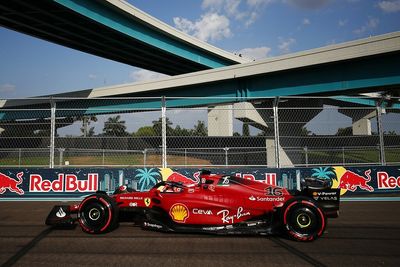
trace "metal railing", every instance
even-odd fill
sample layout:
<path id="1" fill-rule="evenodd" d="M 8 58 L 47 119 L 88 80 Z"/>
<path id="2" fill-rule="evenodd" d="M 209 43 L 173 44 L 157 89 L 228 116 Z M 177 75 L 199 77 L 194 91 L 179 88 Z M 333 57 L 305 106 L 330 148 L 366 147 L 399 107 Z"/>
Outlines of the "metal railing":
<path id="1" fill-rule="evenodd" d="M 395 105 L 384 103 L 380 99 L 366 98 L 353 98 L 315 97 L 257 98 L 249 99 L 225 98 L 175 98 L 156 97 L 150 98 L 69 99 L 65 98 L 51 98 L 7 100 L 0 110 L 0 166 L 16 167 L 47 166 L 51 168 L 70 166 L 143 166 L 166 167 L 206 167 L 249 166 L 282 167 L 326 165 L 338 165 L 395 164 L 400 162 L 400 125 L 399 112 Z"/>

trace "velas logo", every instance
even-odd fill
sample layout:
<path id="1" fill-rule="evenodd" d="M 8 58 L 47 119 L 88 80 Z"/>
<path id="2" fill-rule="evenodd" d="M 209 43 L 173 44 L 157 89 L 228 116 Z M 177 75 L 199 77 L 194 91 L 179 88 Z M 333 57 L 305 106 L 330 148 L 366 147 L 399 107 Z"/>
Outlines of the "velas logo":
<path id="1" fill-rule="evenodd" d="M 16 193 L 20 195 L 24 195 L 24 191 L 18 186 L 23 182 L 22 176 L 23 178 L 23 172 L 20 172 L 16 175 L 17 179 L 17 180 L 14 179 L 2 173 L 0 173 L 0 194 L 1 194 L 5 193 L 7 189 L 11 192 L 12 192 Z"/>
<path id="2" fill-rule="evenodd" d="M 184 223 L 189 216 L 189 211 L 187 207 L 183 204 L 179 203 L 175 203 L 170 209 L 169 213 L 172 219 L 177 222 L 182 223 Z"/>
<path id="3" fill-rule="evenodd" d="M 41 175 L 37 174 L 31 174 L 30 179 L 29 192 L 51 192 L 49 191 L 58 192 L 93 192 L 98 190 L 98 173 L 89 173 L 87 179 L 79 180 L 76 175 L 72 174 L 68 174 L 60 173 L 58 175 L 58 179 L 52 181 L 45 179 L 43 179 Z"/>

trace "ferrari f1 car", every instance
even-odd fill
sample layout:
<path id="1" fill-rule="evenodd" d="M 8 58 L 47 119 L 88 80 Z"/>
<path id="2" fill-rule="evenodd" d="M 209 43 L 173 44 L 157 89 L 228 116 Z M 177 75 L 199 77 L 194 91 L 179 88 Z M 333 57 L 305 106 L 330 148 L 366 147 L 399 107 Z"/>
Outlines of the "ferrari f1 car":
<path id="1" fill-rule="evenodd" d="M 100 191 L 83 199 L 79 205 L 63 206 L 55 206 L 47 217 L 46 224 L 59 227 L 75 225 L 77 221 L 84 232 L 92 234 L 99 234 L 108 232 L 116 228 L 120 221 L 131 221 L 146 229 L 168 232 L 203 233 L 218 234 L 284 234 L 295 240 L 302 241 L 309 241 L 317 239 L 323 234 L 327 224 L 327 218 L 333 218 L 338 216 L 340 196 L 339 190 L 330 188 L 321 181 L 314 179 L 303 179 L 301 190 L 290 190 L 280 187 L 227 175 L 214 175 L 207 171 L 202 171 L 199 183 L 185 184 L 168 181 L 162 181 L 146 192 L 138 192 L 123 186 L 110 195 Z"/>

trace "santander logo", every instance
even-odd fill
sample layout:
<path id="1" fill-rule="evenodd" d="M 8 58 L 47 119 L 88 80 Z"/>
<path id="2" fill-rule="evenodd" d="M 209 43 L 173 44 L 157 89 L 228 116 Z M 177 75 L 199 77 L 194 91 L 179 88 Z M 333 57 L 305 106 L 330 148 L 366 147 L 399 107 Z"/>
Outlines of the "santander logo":
<path id="1" fill-rule="evenodd" d="M 49 191 L 58 192 L 93 192 L 98 190 L 98 173 L 89 173 L 87 178 L 83 180 L 78 179 L 76 175 L 70 174 L 58 173 L 58 179 L 52 181 L 45 179 L 43 179 L 41 175 L 37 174 L 31 174 L 30 179 L 29 192 L 51 192 Z"/>

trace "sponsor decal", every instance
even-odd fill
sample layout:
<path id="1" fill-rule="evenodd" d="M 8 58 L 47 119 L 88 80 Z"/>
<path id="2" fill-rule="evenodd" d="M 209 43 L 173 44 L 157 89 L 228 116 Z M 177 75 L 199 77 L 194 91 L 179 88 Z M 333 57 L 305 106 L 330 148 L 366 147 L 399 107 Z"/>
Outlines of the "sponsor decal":
<path id="1" fill-rule="evenodd" d="M 123 200 L 132 200 L 135 198 L 131 196 L 121 196 L 120 199 Z"/>
<path id="2" fill-rule="evenodd" d="M 271 202 L 275 201 L 280 202 L 285 201 L 284 197 L 257 197 L 257 199 L 256 200 L 260 202 Z"/>
<path id="3" fill-rule="evenodd" d="M 225 229 L 225 226 L 219 226 L 217 227 L 203 227 L 202 229 L 206 231 L 216 231 Z"/>
<path id="4" fill-rule="evenodd" d="M 89 173 L 87 179 L 82 180 L 78 179 L 76 175 L 72 174 L 68 174 L 60 173 L 58 175 L 58 179 L 52 181 L 45 179 L 43 179 L 41 175 L 37 174 L 31 174 L 30 179 L 29 192 L 51 192 L 49 191 L 58 192 L 93 192 L 98 190 L 98 173 Z"/>
<path id="5" fill-rule="evenodd" d="M 277 184 L 277 177 L 276 173 L 264 173 L 264 180 L 257 180 L 253 174 L 248 174 L 236 173 L 235 176 L 241 178 L 249 180 L 256 181 L 267 184 L 276 186 Z"/>
<path id="6" fill-rule="evenodd" d="M 66 214 L 62 208 L 61 206 L 60 208 L 56 213 L 56 215 L 58 218 L 62 218 L 66 216 Z"/>
<path id="7" fill-rule="evenodd" d="M 138 205 L 138 203 L 136 202 L 130 202 L 129 205 L 131 207 L 137 207 Z"/>
<path id="8" fill-rule="evenodd" d="M 265 189 L 265 195 L 270 196 L 282 196 L 283 194 L 282 188 L 278 187 L 275 187 L 271 186 L 266 188 Z"/>
<path id="9" fill-rule="evenodd" d="M 249 197 L 249 200 L 253 201 L 264 202 L 269 202 L 276 201 L 280 202 L 285 201 L 284 197 L 259 197 L 261 196 L 254 197 L 253 195 Z"/>
<path id="10" fill-rule="evenodd" d="M 175 222 L 184 223 L 189 216 L 189 211 L 187 207 L 183 204 L 179 203 L 177 203 L 172 206 L 171 207 L 169 213 L 171 217 Z"/>
<path id="11" fill-rule="evenodd" d="M 391 189 L 400 188 L 400 176 L 398 177 L 389 176 L 387 172 L 377 172 L 378 188 L 381 189 Z"/>
<path id="12" fill-rule="evenodd" d="M 230 181 L 228 176 L 224 176 L 226 177 L 222 177 L 222 185 L 229 185 Z"/>
<path id="13" fill-rule="evenodd" d="M 206 210 L 195 208 L 193 210 L 192 208 L 192 213 L 196 215 L 213 215 L 213 212 L 210 210 Z"/>
<path id="14" fill-rule="evenodd" d="M 162 229 L 163 227 L 163 226 L 156 224 L 152 223 L 144 222 L 144 226 L 147 227 L 155 228 L 158 229 Z"/>
<path id="15" fill-rule="evenodd" d="M 22 176 L 23 178 L 23 172 L 19 172 L 16 176 L 17 177 L 17 181 L 12 178 L 2 173 L 0 173 L 0 194 L 1 194 L 5 193 L 7 189 L 11 192 L 17 193 L 19 195 L 24 195 L 24 191 L 18 186 L 23 182 Z"/>
<path id="16" fill-rule="evenodd" d="M 151 203 L 151 199 L 148 197 L 147 196 L 144 200 L 144 202 L 147 208 L 148 207 L 149 207 Z"/>
<path id="17" fill-rule="evenodd" d="M 217 215 L 221 215 L 221 217 L 222 223 L 233 224 L 234 222 L 242 217 L 251 215 L 250 212 L 246 211 L 247 212 L 243 211 L 243 207 L 239 207 L 236 212 L 235 214 L 230 214 L 230 211 L 226 209 L 217 212 Z"/>
<path id="18" fill-rule="evenodd" d="M 335 192 L 326 192 L 320 191 L 322 192 L 313 192 L 313 197 L 315 200 L 326 201 L 337 201 L 338 199 L 337 193 Z"/>
<path id="19" fill-rule="evenodd" d="M 366 170 L 364 174 L 368 177 L 366 179 L 362 176 L 348 170 L 343 174 L 340 180 L 339 188 L 349 190 L 353 192 L 357 189 L 357 187 L 363 190 L 368 190 L 366 191 L 373 192 L 374 188 L 367 184 L 371 181 L 371 179 L 370 175 L 371 171 L 370 169 Z"/>

